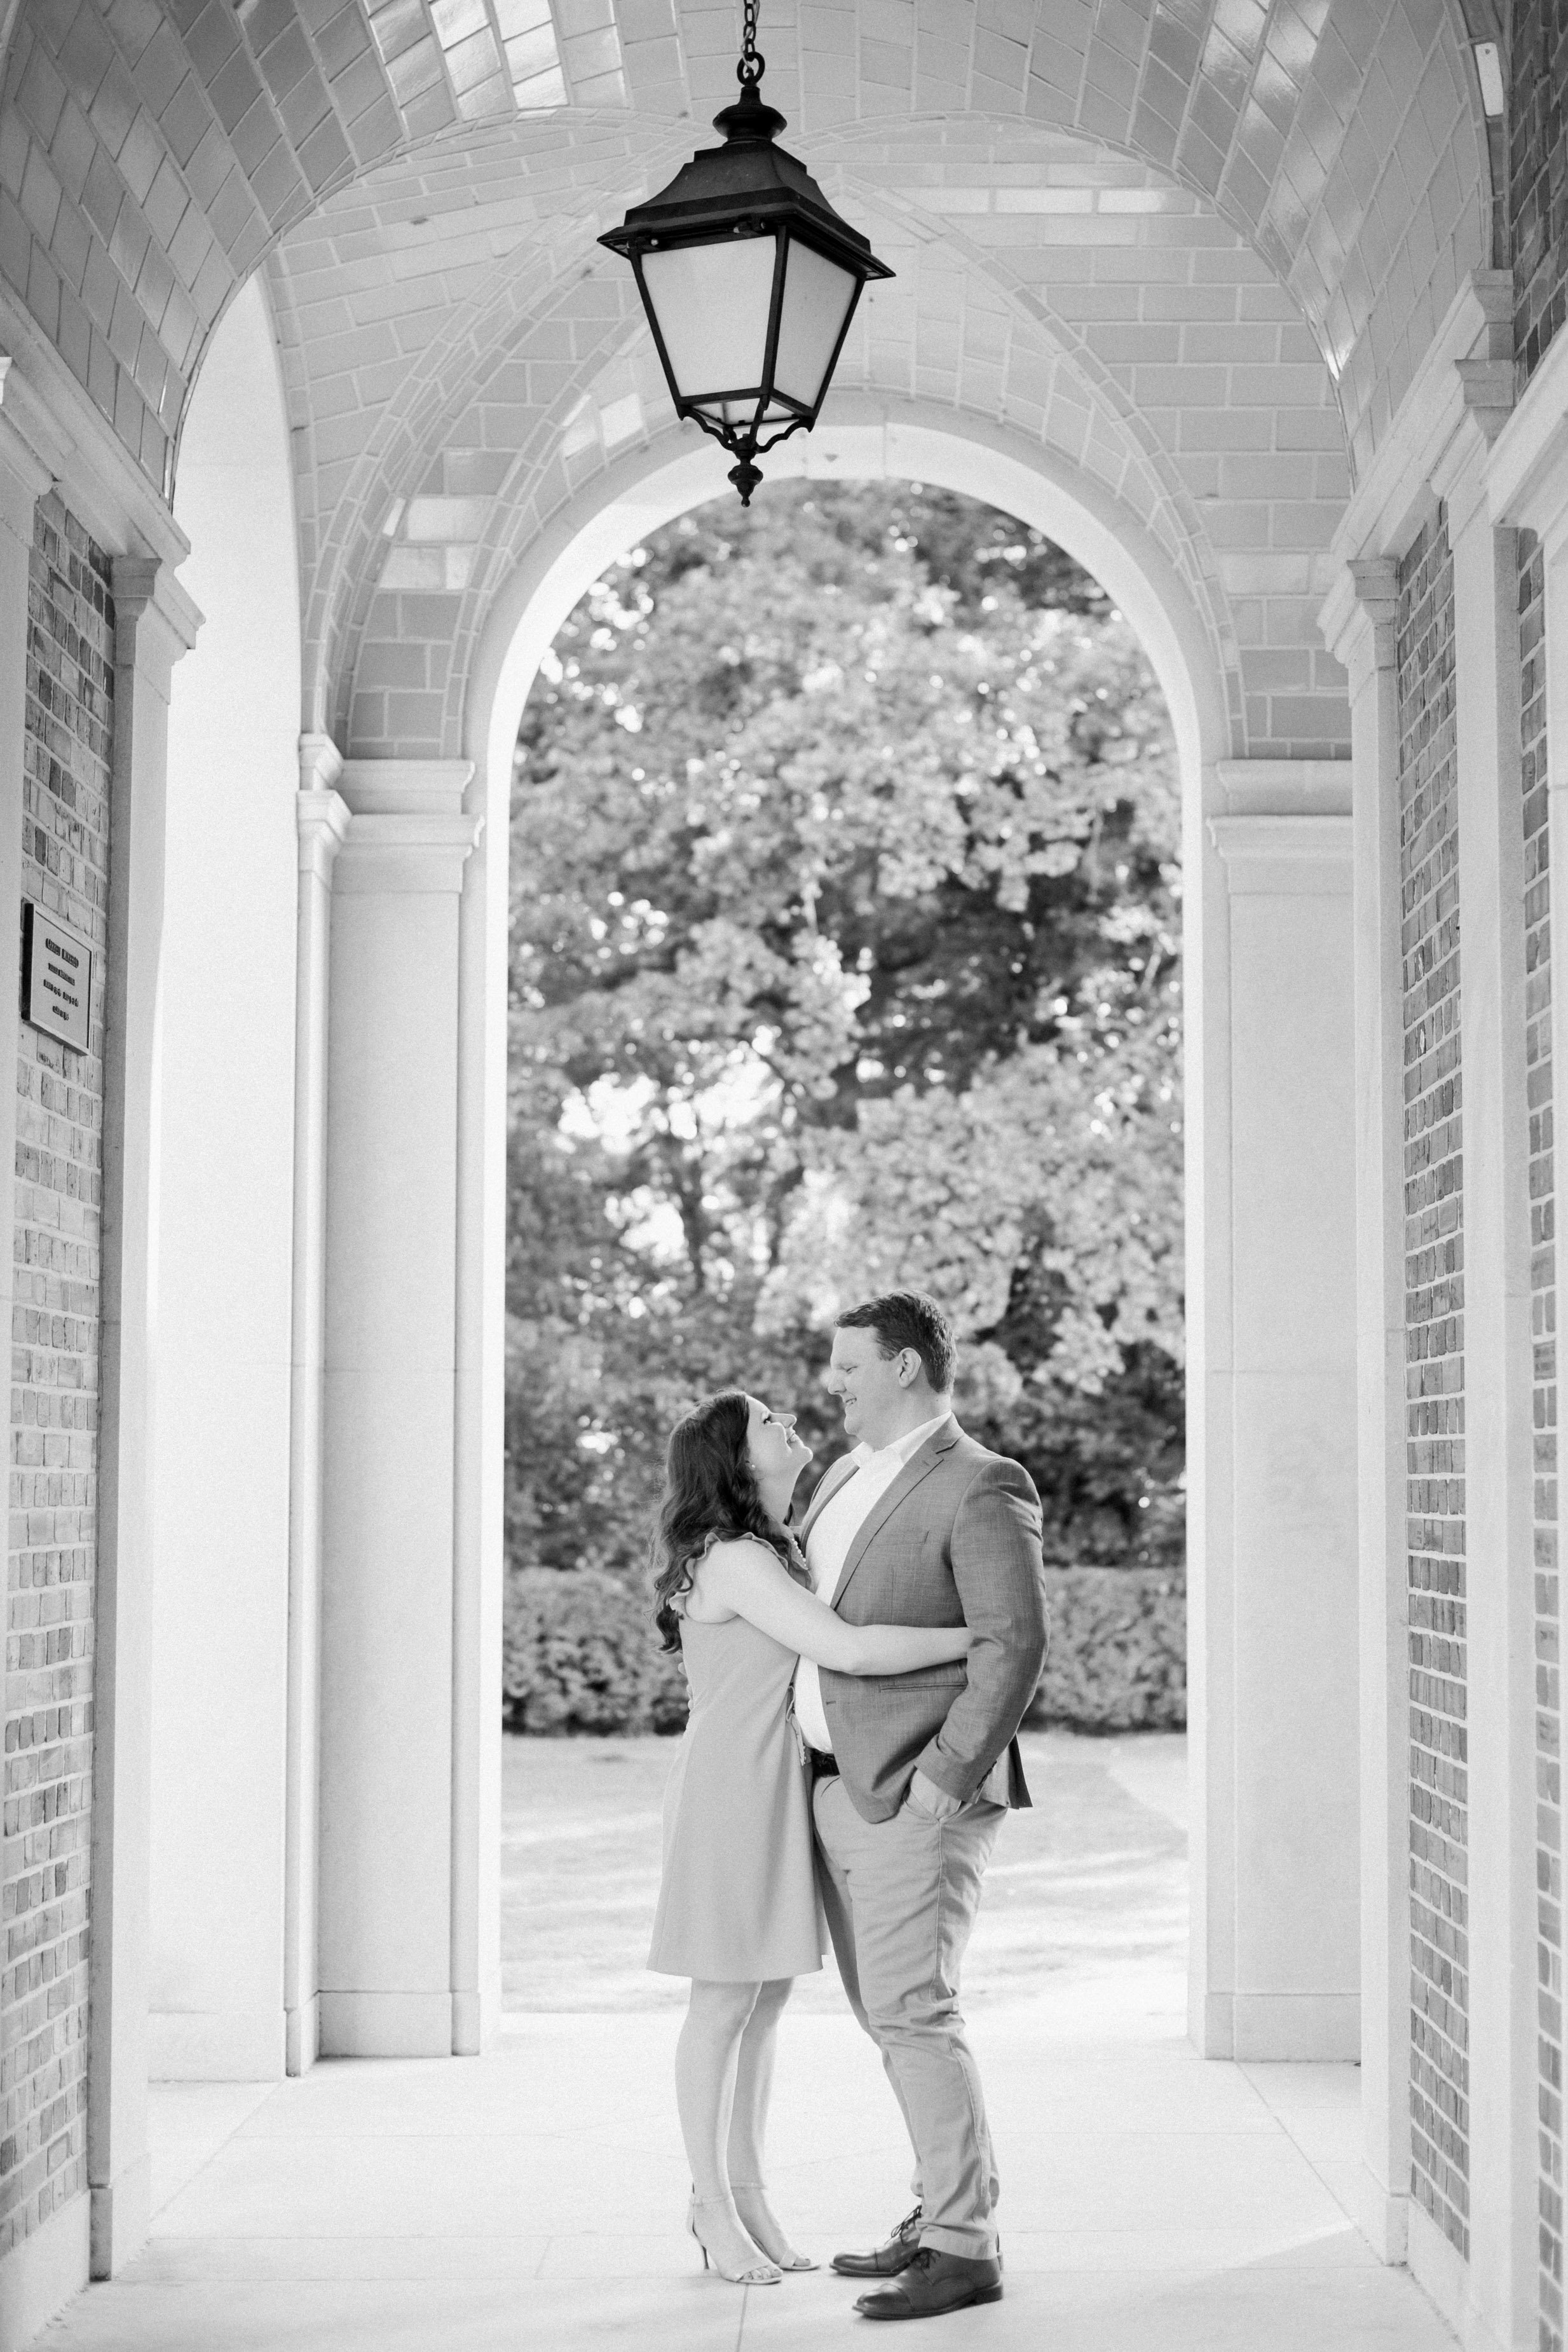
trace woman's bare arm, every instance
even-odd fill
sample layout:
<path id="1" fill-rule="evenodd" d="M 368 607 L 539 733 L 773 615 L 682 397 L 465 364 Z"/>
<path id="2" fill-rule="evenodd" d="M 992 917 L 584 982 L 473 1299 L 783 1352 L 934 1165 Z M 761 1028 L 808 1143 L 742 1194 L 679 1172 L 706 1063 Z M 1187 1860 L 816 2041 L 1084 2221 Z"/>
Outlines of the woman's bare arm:
<path id="1" fill-rule="evenodd" d="M 779 1559 L 763 1544 L 742 1540 L 716 1545 L 702 1565 L 704 1602 L 719 1605 L 742 1617 L 784 1646 L 832 1671 L 861 1675 L 896 1675 L 962 1658 L 970 1645 L 967 1627 L 923 1628 L 889 1625 L 852 1626 L 790 1577 Z"/>

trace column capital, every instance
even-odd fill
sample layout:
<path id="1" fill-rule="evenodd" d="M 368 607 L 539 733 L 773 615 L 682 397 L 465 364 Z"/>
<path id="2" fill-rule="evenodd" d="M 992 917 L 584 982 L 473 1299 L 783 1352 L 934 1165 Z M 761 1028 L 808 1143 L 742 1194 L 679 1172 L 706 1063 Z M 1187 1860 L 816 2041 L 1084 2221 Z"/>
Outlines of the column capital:
<path id="1" fill-rule="evenodd" d="M 342 772 L 343 760 L 334 742 L 325 734 L 305 733 L 299 739 L 299 788 L 296 800 L 299 870 L 330 887 L 335 859 L 350 828 L 350 810 L 335 787 Z"/>
<path id="2" fill-rule="evenodd" d="M 322 733 L 301 733 L 299 740 L 299 787 L 301 793 L 334 791 L 341 776 L 344 764 L 342 755 L 330 737 Z"/>
<path id="3" fill-rule="evenodd" d="M 1212 772 L 1223 801 L 1211 808 L 1215 817 L 1286 816 L 1348 814 L 1351 803 L 1350 761 L 1343 759 L 1220 759 Z"/>
<path id="4" fill-rule="evenodd" d="M 1347 895 L 1350 887 L 1353 819 L 1348 813 L 1291 814 L 1267 813 L 1209 818 L 1207 829 L 1222 860 L 1230 896 L 1260 895 L 1288 897 Z"/>
<path id="5" fill-rule="evenodd" d="M 1488 499 L 1488 459 L 1515 404 L 1513 358 L 1485 354 L 1455 360 L 1454 367 L 1458 384 L 1458 412 L 1449 439 L 1432 463 L 1429 478 L 1434 494 L 1449 508 L 1450 541 L 1467 528 Z"/>
<path id="6" fill-rule="evenodd" d="M 193 646 L 204 617 L 176 577 L 171 565 L 161 558 L 141 555 L 116 555 L 112 561 L 112 590 L 115 606 L 117 667 L 125 666 L 148 677 L 167 698 L 173 665 Z"/>
<path id="7" fill-rule="evenodd" d="M 333 874 L 336 891 L 350 894 L 457 893 L 462 889 L 463 869 L 483 830 L 484 817 L 464 812 L 464 797 L 475 769 L 470 761 L 350 759 L 343 761 L 336 790 L 350 814 L 350 826 Z"/>
<path id="8" fill-rule="evenodd" d="M 462 814 L 464 795 L 474 773 L 474 762 L 464 760 L 350 759 L 343 761 L 338 786 L 355 817 L 451 816 Z"/>
<path id="9" fill-rule="evenodd" d="M 1397 567 L 1394 558 L 1384 555 L 1350 558 L 1320 609 L 1317 621 L 1328 650 L 1349 674 L 1353 703 L 1373 672 L 1392 669 L 1396 664 L 1398 597 Z"/>
<path id="10" fill-rule="evenodd" d="M 336 857 L 349 832 L 351 820 L 350 809 L 337 792 L 326 791 L 300 791 L 296 799 L 297 825 L 298 840 L 298 867 L 301 874 L 310 874 L 329 887 Z"/>

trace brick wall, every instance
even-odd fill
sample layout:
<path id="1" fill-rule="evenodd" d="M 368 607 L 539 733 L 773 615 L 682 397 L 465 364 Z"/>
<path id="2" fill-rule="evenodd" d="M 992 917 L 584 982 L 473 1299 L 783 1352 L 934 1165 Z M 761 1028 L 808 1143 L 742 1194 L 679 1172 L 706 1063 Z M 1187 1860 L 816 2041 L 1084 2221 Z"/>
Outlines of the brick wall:
<path id="1" fill-rule="evenodd" d="M 1520 391 L 1529 382 L 1555 333 L 1563 327 L 1568 302 L 1568 0 L 1517 0 L 1511 19 L 1509 175 L 1510 255 L 1515 279 L 1515 352 Z"/>
<path id="2" fill-rule="evenodd" d="M 1411 2069 L 1413 2192 L 1463 2255 L 1469 2254 L 1469 2151 L 1463 1282 L 1458 857 L 1454 711 L 1454 602 L 1446 512 L 1441 508 L 1400 565 L 1397 638 L 1404 1043 L 1404 1161 L 1412 1966 Z"/>
<path id="3" fill-rule="evenodd" d="M 10 1496 L 5 1711 L 4 1978 L 0 1981 L 0 2253 L 86 2188 L 86 2044 L 99 1338 L 102 1016 L 99 987 L 89 1051 L 77 1054 L 24 1025 L 18 1053 Z M 103 948 L 106 935 L 113 623 L 108 560 L 52 495 L 38 506 L 29 580 L 23 888 Z"/>
<path id="4" fill-rule="evenodd" d="M 1526 1032 L 1532 1348 L 1537 1951 L 1539 2352 L 1563 2352 L 1563 2200 L 1561 1716 L 1557 1504 L 1555 1311 L 1555 1212 L 1543 562 L 1538 540 L 1525 531 L 1519 547 L 1521 677 L 1521 757 L 1525 902 Z"/>

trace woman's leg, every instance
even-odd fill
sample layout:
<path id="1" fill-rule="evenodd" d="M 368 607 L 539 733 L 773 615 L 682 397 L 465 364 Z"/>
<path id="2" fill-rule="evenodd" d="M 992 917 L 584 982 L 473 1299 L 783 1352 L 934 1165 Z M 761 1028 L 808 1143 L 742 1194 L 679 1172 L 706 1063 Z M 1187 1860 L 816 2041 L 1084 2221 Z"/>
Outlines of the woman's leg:
<path id="1" fill-rule="evenodd" d="M 758 1989 L 739 2044 L 727 2156 L 729 2180 L 760 2187 L 766 2180 L 764 2148 L 774 2069 L 779 2022 L 792 1990 L 792 1979 L 766 1981 Z"/>
<path id="2" fill-rule="evenodd" d="M 696 2224 L 702 2241 L 723 2269 L 731 2274 L 760 2261 L 756 2247 L 740 2222 L 730 2189 L 727 2159 L 741 2045 L 761 1989 L 756 1984 L 693 1979 L 686 2018 L 677 2043 L 675 2074 L 678 2113 L 692 2174 Z"/>
<path id="3" fill-rule="evenodd" d="M 779 2020 L 792 1990 L 792 1979 L 779 1979 L 762 1983 L 742 2036 L 738 2055 L 727 2148 L 727 2173 L 740 2219 L 763 2252 L 786 2268 L 813 2267 L 789 2243 L 773 2215 L 766 2197 L 765 2143 Z"/>

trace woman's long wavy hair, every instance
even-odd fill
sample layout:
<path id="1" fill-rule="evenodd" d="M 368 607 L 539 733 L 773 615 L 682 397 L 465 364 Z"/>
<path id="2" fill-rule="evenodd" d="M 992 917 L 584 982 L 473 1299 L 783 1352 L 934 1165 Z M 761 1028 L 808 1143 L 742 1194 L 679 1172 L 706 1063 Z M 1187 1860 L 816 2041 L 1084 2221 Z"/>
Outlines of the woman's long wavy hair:
<path id="1" fill-rule="evenodd" d="M 797 1580 L 809 1583 L 809 1575 L 796 1541 L 768 1513 L 747 1454 L 750 1401 L 744 1392 L 727 1390 L 706 1400 L 674 1425 L 667 1444 L 664 1488 L 651 1547 L 655 1622 L 667 1652 L 679 1649 L 681 1618 L 673 1602 L 691 1589 L 695 1566 L 712 1541 L 750 1537 L 770 1547 Z"/>

